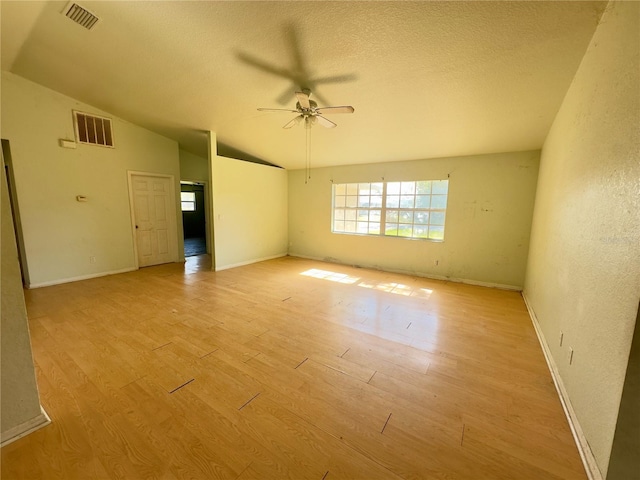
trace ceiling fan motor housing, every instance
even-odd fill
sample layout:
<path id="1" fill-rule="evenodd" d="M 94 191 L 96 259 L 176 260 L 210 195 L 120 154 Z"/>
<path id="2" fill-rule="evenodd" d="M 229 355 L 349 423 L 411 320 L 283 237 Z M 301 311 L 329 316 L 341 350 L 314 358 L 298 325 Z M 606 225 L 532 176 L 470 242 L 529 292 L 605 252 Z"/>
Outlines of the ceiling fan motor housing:
<path id="1" fill-rule="evenodd" d="M 317 103 L 314 101 L 309 99 L 310 108 L 305 108 L 301 106 L 299 102 L 296 103 L 296 108 L 301 114 L 306 115 L 313 115 L 317 114 L 315 111 L 317 107 Z"/>

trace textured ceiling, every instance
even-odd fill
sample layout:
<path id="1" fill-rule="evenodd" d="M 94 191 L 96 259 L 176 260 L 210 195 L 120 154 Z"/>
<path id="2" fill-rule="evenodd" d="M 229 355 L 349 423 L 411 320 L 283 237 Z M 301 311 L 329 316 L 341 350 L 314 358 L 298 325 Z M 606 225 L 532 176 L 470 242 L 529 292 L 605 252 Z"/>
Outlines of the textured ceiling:
<path id="1" fill-rule="evenodd" d="M 315 126 L 311 131 L 312 167 L 536 149 L 540 148 L 595 29 L 606 2 L 297 2 L 77 1 L 101 19 L 90 32 L 61 15 L 67 2 L 2 1 L 2 68 L 179 141 L 188 150 L 206 156 L 206 141 L 202 131 L 212 130 L 228 151 L 236 150 L 287 168 L 304 168 L 305 130 L 301 126 L 286 131 L 281 128 L 294 114 L 257 112 L 256 107 L 295 108 L 294 91 L 308 86 L 319 105 L 354 105 L 355 114 L 328 117 L 339 125 L 334 130 Z"/>

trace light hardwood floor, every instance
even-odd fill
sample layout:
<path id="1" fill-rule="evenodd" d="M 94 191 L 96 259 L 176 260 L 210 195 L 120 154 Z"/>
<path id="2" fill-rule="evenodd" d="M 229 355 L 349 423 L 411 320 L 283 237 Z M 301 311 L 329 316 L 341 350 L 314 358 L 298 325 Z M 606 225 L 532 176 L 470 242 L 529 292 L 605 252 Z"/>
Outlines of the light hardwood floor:
<path id="1" fill-rule="evenodd" d="M 26 296 L 41 402 L 54 423 L 2 449 L 2 479 L 91 479 L 95 478 L 232 479 L 586 479 L 585 473 L 520 293 L 412 277 L 287 257 L 215 273 L 207 270 L 206 257 L 193 257 L 186 263 L 146 268 L 139 271 L 28 291 Z"/>

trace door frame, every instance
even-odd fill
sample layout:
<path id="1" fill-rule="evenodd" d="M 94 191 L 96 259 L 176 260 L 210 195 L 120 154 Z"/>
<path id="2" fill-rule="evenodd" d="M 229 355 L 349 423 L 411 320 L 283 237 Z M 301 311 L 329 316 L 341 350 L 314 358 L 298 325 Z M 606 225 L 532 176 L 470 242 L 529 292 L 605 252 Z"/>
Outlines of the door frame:
<path id="1" fill-rule="evenodd" d="M 21 274 L 22 282 L 25 287 L 29 288 L 30 282 L 26 252 L 18 199 L 13 162 L 10 143 L 10 139 L 2 138 L 0 152 L 2 156 L 4 168 L 6 173 L 6 179 L 9 197 L 9 202 L 12 216 L 14 232 L 16 239 L 16 243 L 18 254 L 18 258 Z"/>
<path id="2" fill-rule="evenodd" d="M 127 170 L 128 181 L 129 201 L 130 210 L 131 230 L 134 249 L 134 261 L 137 269 L 140 269 L 137 240 L 135 210 L 133 186 L 133 176 L 156 177 L 165 178 L 170 180 L 170 195 L 173 200 L 171 203 L 170 222 L 170 227 L 172 231 L 171 252 L 171 262 L 178 262 L 179 258 L 178 222 L 177 215 L 177 202 L 180 200 L 175 191 L 175 177 L 174 175 L 151 172 L 133 171 Z"/>
<path id="3" fill-rule="evenodd" d="M 210 229 L 209 227 L 210 223 L 209 198 L 209 186 L 207 181 L 186 179 L 181 178 L 180 183 L 186 182 L 186 183 L 202 185 L 204 189 L 205 216 L 205 230 L 206 248 L 207 254 L 211 254 Z M 184 238 L 184 231 L 183 236 Z"/>

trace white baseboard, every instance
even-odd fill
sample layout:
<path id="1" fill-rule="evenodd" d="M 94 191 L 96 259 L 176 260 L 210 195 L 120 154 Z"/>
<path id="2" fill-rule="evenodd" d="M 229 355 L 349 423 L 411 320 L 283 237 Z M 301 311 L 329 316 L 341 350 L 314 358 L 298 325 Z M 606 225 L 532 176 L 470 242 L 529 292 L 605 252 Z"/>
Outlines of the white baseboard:
<path id="1" fill-rule="evenodd" d="M 535 313 L 528 300 L 526 294 L 521 292 L 531 319 L 553 380 L 579 452 L 589 480 L 604 480 L 590 446 L 578 420 L 563 382 L 547 342 L 543 334 Z"/>
<path id="2" fill-rule="evenodd" d="M 282 253 L 276 255 L 265 257 L 254 259 L 233 264 L 220 266 L 216 265 L 215 267 L 215 271 L 220 271 L 233 268 L 260 262 L 270 260 L 287 256 L 287 253 Z"/>
<path id="3" fill-rule="evenodd" d="M 315 257 L 291 252 L 289 256 L 337 264 L 384 271 L 388 272 L 414 276 L 432 279 L 472 285 L 516 291 L 522 291 L 522 287 L 518 286 L 480 281 L 476 280 L 453 277 L 449 277 L 440 275 L 436 275 L 420 272 L 389 268 L 381 268 L 380 266 L 372 265 L 354 265 L 341 262 L 336 259 L 331 259 Z"/>
<path id="4" fill-rule="evenodd" d="M 40 406 L 41 412 L 35 417 L 2 433 L 0 447 L 4 447 L 9 444 L 43 427 L 49 425 L 51 421 L 45 410 Z"/>
<path id="5" fill-rule="evenodd" d="M 129 267 L 127 268 L 118 270 L 103 272 L 96 273 L 74 277 L 53 280 L 51 281 L 35 283 L 32 283 L 26 286 L 26 288 L 31 289 L 44 287 L 67 283 L 105 276 L 117 274 L 124 273 L 137 270 L 137 267 Z"/>

